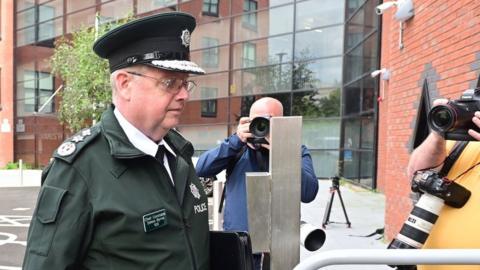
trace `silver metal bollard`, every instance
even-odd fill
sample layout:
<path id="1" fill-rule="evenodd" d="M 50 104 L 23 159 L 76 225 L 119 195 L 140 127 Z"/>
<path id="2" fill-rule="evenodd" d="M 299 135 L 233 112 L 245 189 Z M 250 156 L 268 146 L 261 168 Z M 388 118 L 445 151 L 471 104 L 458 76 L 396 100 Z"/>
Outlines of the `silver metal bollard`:
<path id="1" fill-rule="evenodd" d="M 354 264 L 379 265 L 480 265 L 480 249 L 343 249 L 339 250 L 333 250 L 321 252 L 304 260 L 293 269 L 296 270 L 315 270 L 326 266 L 335 265 L 350 265 Z"/>
<path id="2" fill-rule="evenodd" d="M 21 159 L 19 159 L 19 166 L 20 182 L 20 186 L 23 186 L 23 160 Z"/>
<path id="3" fill-rule="evenodd" d="M 247 187 L 247 200 L 249 231 L 251 237 L 253 252 L 270 252 L 270 270 L 292 269 L 300 260 L 300 213 L 301 141 L 302 117 L 275 117 L 270 119 L 270 148 L 269 173 L 246 173 Z"/>
<path id="4" fill-rule="evenodd" d="M 222 181 L 213 181 L 213 226 L 213 230 L 218 231 L 223 230 L 223 225 L 222 227 L 223 221 L 223 210 L 222 213 L 219 213 L 219 208 L 221 200 L 221 196 L 224 188 L 224 182 Z"/>

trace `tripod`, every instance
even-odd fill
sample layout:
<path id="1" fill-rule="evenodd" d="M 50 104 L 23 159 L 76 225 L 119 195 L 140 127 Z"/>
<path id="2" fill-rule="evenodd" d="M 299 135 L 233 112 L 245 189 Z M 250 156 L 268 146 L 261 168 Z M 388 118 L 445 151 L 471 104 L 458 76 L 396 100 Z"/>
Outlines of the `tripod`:
<path id="1" fill-rule="evenodd" d="M 344 203 L 341 194 L 339 187 L 340 187 L 339 180 L 339 176 L 335 176 L 331 178 L 332 182 L 332 186 L 330 188 L 331 197 L 327 204 L 323 220 L 322 226 L 325 230 L 327 224 L 332 223 L 337 223 L 339 222 L 335 222 L 329 221 L 330 216 L 334 197 L 337 192 L 340 199 L 341 204 L 346 220 L 347 227 L 350 228 L 351 224 L 348 218 Z"/>

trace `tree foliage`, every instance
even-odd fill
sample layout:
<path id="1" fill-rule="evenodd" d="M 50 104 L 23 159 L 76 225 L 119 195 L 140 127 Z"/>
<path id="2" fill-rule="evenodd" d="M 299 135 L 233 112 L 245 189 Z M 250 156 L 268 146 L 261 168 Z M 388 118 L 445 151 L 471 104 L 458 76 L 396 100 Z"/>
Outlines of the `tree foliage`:
<path id="1" fill-rule="evenodd" d="M 97 56 L 93 51 L 92 47 L 97 35 L 100 36 L 112 28 L 131 19 L 131 15 L 128 18 L 118 22 L 110 23 L 106 23 L 99 26 L 97 31 L 91 27 L 82 29 L 74 33 L 70 37 L 66 36 L 56 41 L 53 57 L 51 59 L 52 73 L 61 78 L 64 82 L 64 87 L 60 95 L 62 99 L 58 113 L 58 117 L 61 122 L 67 124 L 70 129 L 74 132 L 88 125 L 90 121 L 99 119 L 102 113 L 111 101 L 111 89 L 109 79 L 110 71 L 109 73 L 108 61 Z"/>

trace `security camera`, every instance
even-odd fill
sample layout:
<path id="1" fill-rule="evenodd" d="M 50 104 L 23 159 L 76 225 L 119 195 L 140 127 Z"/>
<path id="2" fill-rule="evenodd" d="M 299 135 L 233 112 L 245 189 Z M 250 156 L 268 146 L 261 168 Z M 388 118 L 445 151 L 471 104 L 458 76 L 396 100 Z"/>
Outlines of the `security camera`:
<path id="1" fill-rule="evenodd" d="M 392 2 L 388 2 L 382 3 L 383 4 L 377 6 L 375 9 L 377 15 L 380 15 L 384 13 L 384 11 L 392 7 L 397 5 L 397 1 L 390 1 Z"/>
<path id="2" fill-rule="evenodd" d="M 380 75 L 381 73 L 382 77 L 381 75 L 382 80 L 389 80 L 390 78 L 390 71 L 388 69 L 384 68 L 381 68 L 383 69 L 373 71 L 371 74 L 371 77 L 374 78 Z"/>

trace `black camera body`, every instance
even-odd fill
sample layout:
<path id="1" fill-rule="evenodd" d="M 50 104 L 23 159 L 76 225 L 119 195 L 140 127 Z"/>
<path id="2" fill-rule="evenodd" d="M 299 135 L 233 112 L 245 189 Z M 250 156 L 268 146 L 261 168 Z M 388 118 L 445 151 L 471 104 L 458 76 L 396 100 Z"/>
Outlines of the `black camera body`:
<path id="1" fill-rule="evenodd" d="M 472 121 L 475 111 L 480 111 L 480 88 L 470 89 L 463 92 L 459 100 L 453 100 L 444 105 L 439 105 L 432 108 L 428 115 L 428 123 L 430 128 L 440 133 L 446 139 L 460 141 L 469 141 L 476 140 L 467 133 L 470 128 L 480 133 L 480 130 Z"/>
<path id="2" fill-rule="evenodd" d="M 256 147 L 260 147 L 260 144 L 268 144 L 268 141 L 264 138 L 269 135 L 270 129 L 270 118 L 272 117 L 266 116 L 258 116 L 253 119 L 250 123 L 249 128 L 250 133 L 254 136 L 253 137 L 247 138 L 247 142 L 251 143 Z"/>
<path id="3" fill-rule="evenodd" d="M 443 200 L 445 204 L 455 208 L 462 208 L 471 196 L 471 192 L 462 186 L 453 181 L 446 178 L 440 177 L 436 171 L 430 170 L 426 170 L 424 171 L 418 171 L 413 178 L 411 186 L 412 191 L 416 192 L 427 193 L 437 197 Z"/>
<path id="4" fill-rule="evenodd" d="M 397 236 L 392 240 L 387 249 L 418 249 L 422 248 L 428 237 L 430 232 L 437 220 L 441 210 L 445 204 L 456 208 L 460 208 L 464 206 L 470 198 L 471 192 L 467 189 L 453 181 L 440 176 L 436 171 L 430 170 L 416 171 L 412 181 L 412 191 L 423 193 L 419 200 L 415 205 Z M 410 269 L 415 269 L 411 266 L 392 266 L 390 267 L 395 267 L 399 270 Z"/>

